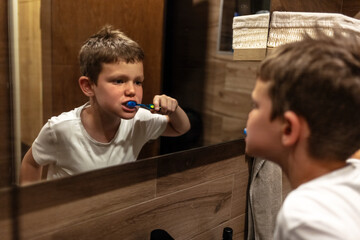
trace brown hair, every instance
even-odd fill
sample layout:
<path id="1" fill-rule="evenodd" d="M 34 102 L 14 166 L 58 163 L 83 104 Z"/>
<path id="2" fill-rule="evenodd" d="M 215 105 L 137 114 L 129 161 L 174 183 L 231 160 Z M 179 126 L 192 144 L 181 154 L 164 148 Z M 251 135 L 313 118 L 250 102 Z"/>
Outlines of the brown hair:
<path id="1" fill-rule="evenodd" d="M 259 69 L 258 77 L 261 81 L 270 82 L 269 95 L 272 101 L 272 107 L 271 120 L 282 116 L 285 111 L 290 110 L 305 118 L 309 126 L 311 134 L 308 140 L 308 151 L 311 156 L 319 158 L 327 158 L 344 160 L 360 148 L 360 46 L 359 39 L 354 33 L 347 31 L 334 30 L 332 38 L 318 30 L 313 38 L 306 34 L 303 40 L 281 46 L 271 55 L 264 60 Z"/>
<path id="2" fill-rule="evenodd" d="M 143 62 L 144 58 L 144 53 L 140 46 L 134 41 L 118 30 L 113 29 L 113 27 L 109 25 L 106 25 L 98 32 L 92 36 L 85 42 L 80 51 L 79 55 L 80 67 L 80 71 L 82 75 L 89 77 L 96 85 L 98 77 L 102 69 L 102 63 L 114 63 L 120 61 L 124 61 L 127 63 Z"/>

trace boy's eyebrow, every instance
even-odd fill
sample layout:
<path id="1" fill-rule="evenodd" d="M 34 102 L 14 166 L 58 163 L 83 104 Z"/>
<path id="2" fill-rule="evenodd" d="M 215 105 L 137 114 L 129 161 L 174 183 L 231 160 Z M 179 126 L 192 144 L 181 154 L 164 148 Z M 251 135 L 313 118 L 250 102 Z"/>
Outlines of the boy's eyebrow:
<path id="1" fill-rule="evenodd" d="M 114 74 L 116 75 L 112 75 L 108 77 L 108 79 L 113 80 L 121 78 L 130 79 L 129 75 L 125 74 Z M 144 76 L 143 75 L 139 76 L 141 75 L 135 77 L 135 79 L 137 79 L 144 80 Z"/>

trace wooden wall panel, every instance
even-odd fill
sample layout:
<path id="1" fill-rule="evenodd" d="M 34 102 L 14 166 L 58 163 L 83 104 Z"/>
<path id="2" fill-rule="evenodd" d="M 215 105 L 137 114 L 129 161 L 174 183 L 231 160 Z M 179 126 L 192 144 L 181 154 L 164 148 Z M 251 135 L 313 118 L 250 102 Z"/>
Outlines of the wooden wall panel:
<path id="1" fill-rule="evenodd" d="M 12 147 L 12 141 L 11 106 L 10 82 L 9 65 L 9 56 L 8 33 L 8 5 L 7 1 L 0 1 L 0 92 L 0 125 L 1 133 L 0 150 L 1 154 L 0 159 L 0 189 L 10 185 L 12 180 L 11 176 Z"/>
<path id="2" fill-rule="evenodd" d="M 271 11 L 285 11 L 306 12 L 318 12 L 335 13 L 339 13 L 341 12 L 342 4 L 343 0 L 331 0 L 333 1 L 325 0 L 320 0 L 316 1 L 310 0 L 295 1 L 289 0 L 271 0 Z"/>
<path id="3" fill-rule="evenodd" d="M 19 188 L 19 239 L 148 239 L 152 230 L 160 228 L 166 230 L 176 239 L 214 239 L 221 238 L 223 227 L 228 226 L 233 227 L 235 239 L 240 239 L 244 236 L 246 193 L 248 178 L 248 167 L 244 157 L 244 150 L 245 142 L 240 140 L 214 146 L 201 148 L 153 158 L 132 163 L 86 173 L 77 176 Z"/>
<path id="4" fill-rule="evenodd" d="M 195 152 L 185 152 L 180 155 L 175 155 L 171 158 L 164 157 L 160 157 L 158 161 L 159 163 L 158 168 L 157 195 L 163 195 L 199 184 L 210 180 L 211 179 L 218 178 L 239 172 L 239 169 L 246 169 L 246 166 L 244 158 L 238 159 L 240 155 L 245 152 L 245 150 L 242 145 L 236 146 L 232 144 L 221 144 L 212 147 L 212 151 L 211 154 L 207 148 L 200 148 Z M 224 160 L 220 162 L 217 160 L 222 157 Z M 236 156 L 235 158 L 231 158 L 231 156 Z M 207 174 L 203 174 L 203 172 L 207 172 Z M 208 156 L 205 159 L 204 156 Z"/>
<path id="5" fill-rule="evenodd" d="M 19 42 L 19 57 L 20 93 L 20 103 L 21 125 L 21 141 L 28 146 L 30 146 L 38 134 L 43 124 L 42 107 L 42 78 L 41 39 L 40 16 L 40 0 L 18 0 Z"/>
<path id="6" fill-rule="evenodd" d="M 13 206 L 15 205 L 13 193 L 10 188 L 4 188 L 0 189 L 0 238 L 3 240 L 9 240 L 13 239 L 14 235 L 13 234 L 14 231 L 13 226 L 14 221 L 13 216 Z"/>
<path id="7" fill-rule="evenodd" d="M 99 217 L 90 219 L 87 221 L 72 225 L 66 228 L 60 229 L 51 234 L 51 238 L 64 239 L 89 239 L 93 238 L 116 239 L 126 239 L 130 240 L 143 239 L 148 239 L 152 230 L 159 228 L 164 229 L 176 239 L 189 239 L 198 234 L 214 227 L 229 219 L 230 215 L 232 178 L 229 176 L 223 179 L 213 181 L 193 188 L 189 188 L 182 191 L 125 209 L 121 211 L 115 211 L 109 214 Z M 50 235 L 43 237 L 37 239 L 49 239 Z M 84 231 L 84 229 L 93 229 L 96 231 Z"/>
<path id="8" fill-rule="evenodd" d="M 155 197 L 155 190 L 156 168 L 155 161 L 150 160 L 148 161 L 141 161 L 78 175 L 72 177 L 21 188 L 19 194 L 19 212 L 20 216 L 19 223 L 20 237 L 23 239 L 33 239 L 39 236 L 52 234 L 52 233 L 95 218 L 147 201 Z"/>
<path id="9" fill-rule="evenodd" d="M 343 0 L 343 4 L 341 13 L 342 13 L 348 16 L 353 17 L 357 17 L 355 18 L 360 19 L 360 1 L 348 0 Z"/>
<path id="10" fill-rule="evenodd" d="M 324 0 L 317 1 L 307 0 L 300 1 L 284 0 L 271 0 L 271 11 L 284 11 L 307 12 L 313 12 L 336 13 L 341 13 L 348 16 L 353 17 L 360 12 L 360 2 L 351 0 L 336 0 L 332 1 Z"/>
<path id="11" fill-rule="evenodd" d="M 225 223 L 218 226 L 217 227 L 203 233 L 192 238 L 190 239 L 195 240 L 212 240 L 221 239 L 222 235 L 222 232 L 225 227 L 229 227 L 233 229 L 233 239 L 236 240 L 241 240 L 246 239 L 245 236 L 244 230 L 245 226 L 245 216 L 243 215 L 226 222 Z"/>

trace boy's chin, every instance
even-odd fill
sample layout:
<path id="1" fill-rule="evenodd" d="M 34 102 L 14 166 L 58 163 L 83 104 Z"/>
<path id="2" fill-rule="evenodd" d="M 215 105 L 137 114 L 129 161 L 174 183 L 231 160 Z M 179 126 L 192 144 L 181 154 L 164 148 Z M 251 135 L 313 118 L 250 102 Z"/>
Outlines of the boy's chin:
<path id="1" fill-rule="evenodd" d="M 127 120 L 130 119 L 134 118 L 134 117 L 136 114 L 136 112 L 131 112 L 133 113 L 124 113 L 120 115 L 120 118 L 123 119 Z"/>
<path id="2" fill-rule="evenodd" d="M 122 119 L 129 120 L 135 117 L 133 116 L 124 116 L 120 118 Z"/>
<path id="3" fill-rule="evenodd" d="M 246 156 L 247 155 L 253 157 L 261 157 L 262 153 L 261 155 L 261 151 L 258 151 L 260 150 L 253 147 L 249 146 L 249 144 L 246 144 L 245 149 Z"/>

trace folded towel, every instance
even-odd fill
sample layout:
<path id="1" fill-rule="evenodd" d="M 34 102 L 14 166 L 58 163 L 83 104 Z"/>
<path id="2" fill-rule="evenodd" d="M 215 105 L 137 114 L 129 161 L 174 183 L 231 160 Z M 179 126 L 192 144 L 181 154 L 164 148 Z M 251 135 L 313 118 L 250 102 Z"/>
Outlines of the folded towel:
<path id="1" fill-rule="evenodd" d="M 261 13 L 263 14 L 258 14 L 239 16 L 233 18 L 233 49 L 238 49 L 259 48 L 266 48 L 266 44 L 267 40 L 269 24 L 269 19 L 270 13 Z"/>
<path id="2" fill-rule="evenodd" d="M 305 32 L 311 35 L 315 33 L 316 29 L 319 29 L 325 33 L 329 35 L 333 35 L 333 29 L 339 28 L 351 30 L 360 34 L 360 20 L 346 16 L 342 14 L 336 13 L 324 13 L 302 12 L 286 12 L 274 11 L 271 18 L 270 29 L 268 43 L 267 47 L 276 47 L 283 44 L 287 43 L 301 40 Z"/>

